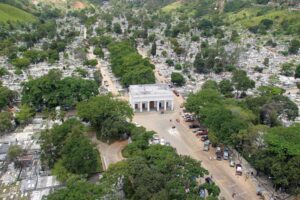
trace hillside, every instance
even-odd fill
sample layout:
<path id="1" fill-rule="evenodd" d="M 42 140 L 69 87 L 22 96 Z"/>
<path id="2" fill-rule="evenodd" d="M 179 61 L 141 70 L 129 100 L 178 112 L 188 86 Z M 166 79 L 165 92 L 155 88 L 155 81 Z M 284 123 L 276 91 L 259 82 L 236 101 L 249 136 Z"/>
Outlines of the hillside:
<path id="1" fill-rule="evenodd" d="M 5 4 L 0 3 L 0 22 L 5 22 L 9 21 L 18 22 L 34 22 L 36 19 L 33 15 L 18 8 Z"/>

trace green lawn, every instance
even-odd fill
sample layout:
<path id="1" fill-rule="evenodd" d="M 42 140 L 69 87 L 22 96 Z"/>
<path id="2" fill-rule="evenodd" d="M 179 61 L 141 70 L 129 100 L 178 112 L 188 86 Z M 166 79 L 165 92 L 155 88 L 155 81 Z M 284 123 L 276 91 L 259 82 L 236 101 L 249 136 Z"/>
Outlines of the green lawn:
<path id="1" fill-rule="evenodd" d="M 14 22 L 33 22 L 36 20 L 35 16 L 34 16 L 31 14 L 15 7 L 5 4 L 0 3 L 0 22 L 7 22 L 8 20 Z"/>
<path id="2" fill-rule="evenodd" d="M 175 10 L 180 7 L 181 7 L 182 3 L 181 1 L 178 1 L 174 2 L 162 8 L 162 11 L 167 13 L 170 12 L 174 11 Z"/>

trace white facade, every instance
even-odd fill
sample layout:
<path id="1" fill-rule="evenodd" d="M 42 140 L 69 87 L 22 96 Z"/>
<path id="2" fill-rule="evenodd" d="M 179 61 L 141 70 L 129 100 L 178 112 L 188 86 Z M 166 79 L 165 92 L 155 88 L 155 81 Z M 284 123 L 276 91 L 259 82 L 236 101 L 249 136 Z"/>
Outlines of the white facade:
<path id="1" fill-rule="evenodd" d="M 157 111 L 163 110 L 164 111 L 169 110 L 173 110 L 174 108 L 174 96 L 168 85 L 164 84 L 147 84 L 145 85 L 133 85 L 129 86 L 129 100 L 132 108 L 136 111 L 136 110 L 142 112 L 143 112 L 143 110 L 149 111 L 148 112 L 152 110 Z"/>

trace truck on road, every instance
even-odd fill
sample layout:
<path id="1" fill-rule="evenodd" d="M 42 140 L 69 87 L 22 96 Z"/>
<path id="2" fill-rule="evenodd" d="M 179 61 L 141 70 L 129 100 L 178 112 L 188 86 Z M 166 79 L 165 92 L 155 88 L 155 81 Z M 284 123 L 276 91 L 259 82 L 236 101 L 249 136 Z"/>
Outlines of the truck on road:
<path id="1" fill-rule="evenodd" d="M 236 164 L 236 175 L 240 175 L 241 177 L 242 173 L 242 165 L 240 164 Z"/>

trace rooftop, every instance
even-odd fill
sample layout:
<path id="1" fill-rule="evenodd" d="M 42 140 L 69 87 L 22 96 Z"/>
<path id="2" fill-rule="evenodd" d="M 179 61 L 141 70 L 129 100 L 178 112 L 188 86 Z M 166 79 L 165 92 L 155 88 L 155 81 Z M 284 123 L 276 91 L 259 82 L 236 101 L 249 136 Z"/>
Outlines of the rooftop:
<path id="1" fill-rule="evenodd" d="M 174 95 L 167 84 L 146 84 L 144 85 L 130 85 L 129 88 L 130 93 L 132 96 L 149 95 Z"/>

